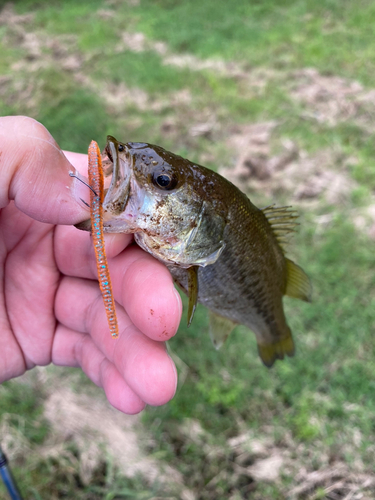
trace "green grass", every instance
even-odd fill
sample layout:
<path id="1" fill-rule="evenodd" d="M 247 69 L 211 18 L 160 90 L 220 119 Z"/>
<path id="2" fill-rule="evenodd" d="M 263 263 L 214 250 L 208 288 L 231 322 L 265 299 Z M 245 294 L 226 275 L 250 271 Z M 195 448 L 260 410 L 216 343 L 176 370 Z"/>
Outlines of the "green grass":
<path id="1" fill-rule="evenodd" d="M 40 113 L 40 119 L 43 124 L 47 124 L 47 127 L 54 136 L 59 138 L 59 142 L 64 145 L 65 149 L 73 151 L 86 152 L 87 148 L 86 145 L 94 138 L 105 138 L 111 131 L 111 118 L 101 104 L 99 99 L 95 96 L 79 89 L 75 89 L 72 93 L 61 100 L 56 108 L 47 106 L 44 106 Z M 70 129 L 65 128 L 67 123 L 70 123 Z M 74 129 L 74 135 L 70 132 Z"/>
<path id="2" fill-rule="evenodd" d="M 213 349 L 207 333 L 206 311 L 199 306 L 192 326 L 187 330 L 185 317 L 170 346 L 181 367 L 181 385 L 175 398 L 162 408 L 148 408 L 142 419 L 153 438 L 148 450 L 151 456 L 178 469 L 199 500 L 237 498 L 275 500 L 284 497 L 296 484 L 294 469 L 318 470 L 338 461 L 369 474 L 373 469 L 375 414 L 374 392 L 375 386 L 375 284 L 373 240 L 353 225 L 354 215 L 372 204 L 375 169 L 374 133 L 371 124 L 371 110 L 358 111 L 361 117 L 366 116 L 368 127 L 351 118 L 331 124 L 305 118 L 306 106 L 294 100 L 289 92 L 295 83 L 294 72 L 312 66 L 322 73 L 360 81 L 367 91 L 372 88 L 375 75 L 373 26 L 375 22 L 375 6 L 372 1 L 304 0 L 279 2 L 275 0 L 224 2 L 208 1 L 142 0 L 138 6 L 127 2 L 84 1 L 48 2 L 32 0 L 21 0 L 14 5 L 19 14 L 33 12 L 35 18 L 22 25 L 24 30 L 42 38 L 44 64 L 36 72 L 27 61 L 21 69 L 13 66 L 28 53 L 10 26 L 0 26 L 0 73 L 9 76 L 10 82 L 0 85 L 0 114 L 30 114 L 42 121 L 63 148 L 84 152 L 93 137 L 102 145 L 108 132 L 121 139 L 156 143 L 215 169 L 235 163 L 234 155 L 226 141 L 236 127 L 256 122 L 276 120 L 278 124 L 272 137 L 272 148 L 280 149 L 281 139 L 291 139 L 300 149 L 313 156 L 323 150 L 336 150 L 337 158 L 329 168 L 346 174 L 353 182 L 352 194 L 343 203 L 328 203 L 322 196 L 317 203 L 303 205 L 300 229 L 291 247 L 291 255 L 310 275 L 315 290 L 311 305 L 285 299 L 285 309 L 297 346 L 296 356 L 267 370 L 258 359 L 254 334 L 239 326 L 219 352 Z M 54 435 L 43 415 L 44 390 L 39 386 L 13 381 L 0 386 L 0 424 L 6 422 L 30 452 L 11 461 L 26 498 L 164 498 L 175 494 L 159 484 L 153 489 L 144 485 L 143 478 L 129 479 L 104 455 L 89 485 L 84 484 L 76 468 L 81 456 L 74 442 L 66 442 L 64 460 L 43 457 L 43 448 Z M 245 432 L 282 450 L 289 450 L 292 466 L 272 485 L 238 473 L 235 464 L 237 459 L 227 440 Z M 154 41 L 166 42 L 169 55 L 191 54 L 200 59 L 221 59 L 242 68 L 243 76 L 226 75 L 211 69 L 183 68 L 164 64 L 163 57 L 151 48 Z M 135 102 L 108 102 L 101 96 L 120 85 L 143 92 L 149 104 L 141 106 Z M 142 53 L 118 49 L 123 31 L 142 32 L 150 42 Z M 192 136 L 190 128 L 213 117 L 217 125 L 208 136 Z M 199 422 L 205 434 L 195 440 L 181 429 L 191 418 Z M 276 199 L 262 192 L 253 194 L 256 202 L 290 203 L 284 192 Z M 77 55 L 83 63 L 77 72 L 64 68 L 64 56 Z M 98 392 L 80 378 L 68 379 L 74 391 Z M 253 70 L 270 70 L 263 86 L 252 86 Z M 66 53 L 54 63 L 53 48 L 46 40 L 61 44 Z M 311 498 L 329 498 L 321 484 L 316 486 Z M 185 103 L 173 97 L 180 91 L 188 91 L 192 101 Z M 317 217 L 331 215 L 331 221 L 321 225 Z M 114 13 L 109 17 L 98 14 L 98 8 Z M 249 463 L 258 460 L 250 453 Z M 0 499 L 6 496 L 0 485 Z M 92 84 L 84 83 L 84 75 Z"/>
<path id="3" fill-rule="evenodd" d="M 273 0 L 254 2 L 240 1 L 233 3 L 221 2 L 219 8 L 214 0 L 203 2 L 192 0 L 184 2 L 146 0 L 134 12 L 139 14 L 137 28 L 152 38 L 166 40 L 173 50 L 180 52 L 189 51 L 203 57 L 217 56 L 222 58 L 246 61 L 250 65 L 266 65 L 290 69 L 310 66 L 320 68 L 323 72 L 343 74 L 353 78 L 353 74 L 370 85 L 374 79 L 370 75 L 373 71 L 365 61 L 372 61 L 374 42 L 371 26 L 375 19 L 375 9 L 371 2 L 365 1 L 358 3 L 336 0 L 316 3 L 312 0 L 288 1 L 278 2 Z"/>
<path id="4" fill-rule="evenodd" d="M 21 431 L 24 437 L 32 444 L 42 444 L 49 430 L 47 423 L 43 418 L 43 403 L 44 399 L 42 394 L 38 394 L 23 384 L 8 382 L 2 385 L 0 389 L 1 406 L 0 411 L 0 419 L 7 418 L 9 425 L 16 428 Z"/>
<path id="5" fill-rule="evenodd" d="M 220 407 L 220 431 L 233 432 L 233 421 L 230 415 L 233 407 L 240 411 L 249 425 L 256 427 L 265 422 L 263 412 L 273 420 L 275 408 L 282 408 L 282 415 L 286 413 L 293 423 L 298 421 L 297 438 L 308 407 L 311 417 L 325 418 L 327 424 L 341 420 L 344 425 L 347 415 L 342 405 L 360 403 L 363 411 L 373 414 L 375 410 L 372 395 L 375 383 L 375 370 L 372 362 L 375 352 L 375 341 L 370 334 L 375 324 L 375 310 L 374 277 L 366 274 L 373 261 L 372 249 L 359 241 L 350 225 L 336 221 L 337 227 L 311 244 L 307 230 L 300 238 L 312 252 L 304 258 L 311 263 L 305 266 L 314 284 L 314 299 L 312 304 L 304 305 L 288 299 L 288 316 L 297 342 L 297 354 L 295 358 L 278 364 L 269 371 L 263 368 L 257 358 L 255 343 L 250 332 L 239 327 L 220 352 L 210 351 L 203 311 L 196 319 L 196 330 L 189 333 L 182 323 L 181 334 L 171 341 L 172 348 L 188 365 L 193 375 L 184 384 L 188 386 L 169 407 L 174 416 L 183 417 L 199 414 L 200 419 L 213 434 L 218 427 L 215 417 Z M 330 398 L 325 408 L 318 400 L 315 407 L 311 398 L 314 393 Z M 259 417 L 253 415 L 253 405 L 259 403 L 264 407 Z M 225 368 L 230 373 L 230 382 L 223 381 L 220 372 Z M 270 401 L 257 400 L 263 391 L 273 395 Z M 372 431 L 368 429 L 367 440 L 373 441 Z M 342 242 L 345 237 L 348 244 L 343 248 Z M 195 391 L 200 392 L 200 398 L 196 399 Z M 324 440 L 324 435 L 313 436 Z M 335 431 L 341 433 L 340 424 Z M 208 403 L 202 406 L 202 399 Z M 324 276 L 319 275 L 324 268 Z"/>

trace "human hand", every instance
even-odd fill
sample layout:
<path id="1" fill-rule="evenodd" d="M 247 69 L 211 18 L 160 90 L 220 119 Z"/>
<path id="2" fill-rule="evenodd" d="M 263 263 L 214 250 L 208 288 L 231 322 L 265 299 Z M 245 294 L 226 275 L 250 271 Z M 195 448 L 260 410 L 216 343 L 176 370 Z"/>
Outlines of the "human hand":
<path id="1" fill-rule="evenodd" d="M 103 388 L 110 403 L 124 413 L 138 413 L 146 404 L 161 405 L 173 398 L 177 383 L 176 369 L 166 350 L 164 342 L 176 333 L 181 315 L 181 301 L 168 270 L 151 256 L 132 243 L 132 235 L 106 235 L 106 247 L 119 324 L 119 337 L 116 341 L 110 335 L 98 282 L 94 252 L 90 235 L 71 226 L 88 218 L 88 209 L 78 199 L 88 199 L 88 188 L 68 174 L 73 166 L 85 176 L 87 171 L 87 156 L 66 152 L 66 158 L 49 133 L 41 124 L 27 117 L 2 117 L 0 121 L 0 230 L 2 234 L 0 252 L 0 382 L 16 377 L 37 365 L 46 365 L 52 362 L 56 365 L 80 367 L 93 382 Z"/>

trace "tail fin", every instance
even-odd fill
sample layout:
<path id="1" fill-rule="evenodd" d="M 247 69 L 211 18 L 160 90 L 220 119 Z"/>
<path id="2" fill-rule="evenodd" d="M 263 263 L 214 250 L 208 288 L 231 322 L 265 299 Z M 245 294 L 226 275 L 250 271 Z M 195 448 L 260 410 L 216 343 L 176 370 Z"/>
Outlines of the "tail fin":
<path id="1" fill-rule="evenodd" d="M 290 329 L 289 330 L 288 335 L 274 343 L 266 344 L 258 344 L 258 351 L 261 358 L 263 362 L 268 368 L 272 367 L 272 366 L 277 359 L 283 360 L 285 355 L 292 357 L 293 355 L 294 357 L 295 349 L 294 343 Z"/>

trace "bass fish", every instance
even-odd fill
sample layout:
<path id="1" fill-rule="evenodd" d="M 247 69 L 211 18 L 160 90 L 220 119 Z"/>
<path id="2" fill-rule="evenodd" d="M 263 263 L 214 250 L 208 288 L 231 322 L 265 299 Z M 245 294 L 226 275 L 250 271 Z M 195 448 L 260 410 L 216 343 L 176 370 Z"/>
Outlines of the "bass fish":
<path id="1" fill-rule="evenodd" d="M 167 266 L 177 284 L 189 296 L 188 325 L 192 320 L 197 301 L 209 309 L 211 338 L 218 349 L 237 324 L 245 325 L 255 333 L 260 357 L 266 366 L 271 367 L 275 360 L 294 355 L 295 347 L 284 313 L 282 299 L 284 295 L 310 301 L 311 287 L 309 279 L 301 268 L 285 256 L 284 248 L 289 234 L 295 228 L 297 215 L 288 207 L 268 207 L 260 209 L 253 205 L 246 195 L 230 182 L 215 172 L 165 150 L 161 147 L 145 143 L 122 143 L 109 135 L 103 155 L 106 168 L 105 175 L 112 176 L 103 201 L 103 227 L 105 232 L 133 233 L 137 244 Z M 77 225 L 79 229 L 91 230 L 90 219 Z"/>

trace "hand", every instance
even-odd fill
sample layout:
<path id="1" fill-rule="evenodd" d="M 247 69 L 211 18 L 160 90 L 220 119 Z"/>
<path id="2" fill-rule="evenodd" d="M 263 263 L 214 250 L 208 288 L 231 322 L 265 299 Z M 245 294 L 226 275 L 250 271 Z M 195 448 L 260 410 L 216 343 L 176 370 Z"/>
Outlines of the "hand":
<path id="1" fill-rule="evenodd" d="M 88 188 L 68 174 L 74 170 L 69 161 L 85 176 L 87 171 L 87 156 L 71 153 L 64 155 L 43 125 L 27 117 L 2 117 L 0 121 L 0 229 L 1 233 L 0 244 L 0 382 L 19 376 L 36 365 L 54 364 L 64 366 L 80 367 L 93 382 L 103 388 L 110 403 L 124 413 L 138 413 L 146 404 L 161 405 L 170 400 L 175 392 L 177 381 L 176 369 L 166 350 L 164 342 L 176 333 L 181 315 L 181 301 L 167 268 L 133 244 L 132 235 L 106 235 L 106 246 L 119 323 L 119 337 L 116 341 L 110 335 L 102 299 L 97 280 L 96 264 L 90 234 L 76 229 L 72 225 L 89 218 L 88 208 L 79 199 L 89 199 Z"/>

